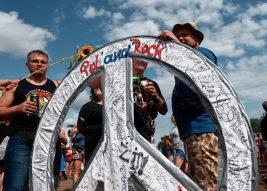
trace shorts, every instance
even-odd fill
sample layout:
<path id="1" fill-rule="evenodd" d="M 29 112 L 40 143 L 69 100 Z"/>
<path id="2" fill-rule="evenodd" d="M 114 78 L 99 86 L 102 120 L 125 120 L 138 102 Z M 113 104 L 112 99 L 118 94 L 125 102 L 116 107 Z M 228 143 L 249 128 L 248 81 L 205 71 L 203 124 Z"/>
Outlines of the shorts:
<path id="1" fill-rule="evenodd" d="M 186 157 L 184 151 L 180 149 L 175 149 L 175 158 L 180 158 L 184 160 L 185 162 Z"/>
<path id="2" fill-rule="evenodd" d="M 168 157 L 172 156 L 171 150 L 169 149 L 166 150 L 167 154 L 167 158 Z"/>
<path id="3" fill-rule="evenodd" d="M 73 162 L 72 159 L 65 159 L 65 163 L 72 163 Z"/>
<path id="4" fill-rule="evenodd" d="M 209 191 L 213 191 L 217 189 L 218 166 L 218 137 L 213 133 L 204 133 L 202 134 L 197 134 L 189 135 L 191 136 L 185 138 L 184 141 L 187 147 L 187 152 L 189 163 L 193 170 L 195 180 L 198 186 L 204 190 Z"/>
<path id="5" fill-rule="evenodd" d="M 85 158 L 85 148 L 83 145 L 82 147 L 72 148 L 72 159 L 75 160 L 84 160 Z"/>

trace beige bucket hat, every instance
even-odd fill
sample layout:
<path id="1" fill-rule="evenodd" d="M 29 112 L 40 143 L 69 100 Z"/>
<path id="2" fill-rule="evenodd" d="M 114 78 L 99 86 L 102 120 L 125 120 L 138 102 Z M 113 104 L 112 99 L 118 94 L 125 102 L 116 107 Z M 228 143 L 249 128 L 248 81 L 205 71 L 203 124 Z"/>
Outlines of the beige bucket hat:
<path id="1" fill-rule="evenodd" d="M 203 33 L 197 29 L 197 27 L 195 23 L 196 22 L 184 22 L 181 24 L 176 24 L 173 26 L 173 30 L 172 31 L 174 35 L 176 35 L 178 30 L 179 30 L 180 27 L 184 26 L 192 28 L 195 32 L 197 32 L 198 37 L 199 41 L 199 44 L 201 44 L 202 40 L 203 42 L 204 37 Z"/>

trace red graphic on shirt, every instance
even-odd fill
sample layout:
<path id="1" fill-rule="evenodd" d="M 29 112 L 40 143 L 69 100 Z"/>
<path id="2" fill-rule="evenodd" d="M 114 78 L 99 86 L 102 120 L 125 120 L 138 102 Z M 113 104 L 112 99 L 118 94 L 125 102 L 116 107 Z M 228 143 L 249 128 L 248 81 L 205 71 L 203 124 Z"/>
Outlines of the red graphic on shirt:
<path id="1" fill-rule="evenodd" d="M 38 112 L 39 110 L 38 114 L 39 112 L 38 116 L 42 116 L 40 115 L 42 114 L 45 107 L 49 100 L 51 99 L 52 95 L 51 93 L 46 91 L 37 89 L 38 90 L 34 90 L 28 93 L 26 97 L 26 101 L 30 101 L 31 94 L 38 94 L 39 98 L 39 101 Z"/>

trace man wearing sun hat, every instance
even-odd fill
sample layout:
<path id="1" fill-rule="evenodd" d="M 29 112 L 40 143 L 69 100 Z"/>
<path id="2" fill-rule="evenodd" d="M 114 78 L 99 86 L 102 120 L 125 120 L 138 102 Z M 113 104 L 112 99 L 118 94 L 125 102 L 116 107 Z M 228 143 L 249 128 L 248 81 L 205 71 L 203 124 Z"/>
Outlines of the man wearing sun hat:
<path id="1" fill-rule="evenodd" d="M 194 172 L 194 177 L 198 185 L 204 190 L 212 191 L 217 189 L 218 160 L 218 138 L 216 135 L 216 130 L 207 112 L 202 105 L 202 104 L 196 93 L 195 93 L 187 86 L 176 77 L 175 78 L 175 85 L 172 96 L 172 103 L 173 113 L 179 130 L 180 136 L 186 145 L 189 164 L 192 168 Z M 204 38 L 203 33 L 199 30 L 194 22 L 182 22 L 184 23 L 174 25 L 172 31 L 163 30 L 157 37 L 163 40 L 173 40 L 187 45 L 201 53 L 214 63 L 217 65 L 217 59 L 213 52 L 205 48 L 199 46 Z"/>

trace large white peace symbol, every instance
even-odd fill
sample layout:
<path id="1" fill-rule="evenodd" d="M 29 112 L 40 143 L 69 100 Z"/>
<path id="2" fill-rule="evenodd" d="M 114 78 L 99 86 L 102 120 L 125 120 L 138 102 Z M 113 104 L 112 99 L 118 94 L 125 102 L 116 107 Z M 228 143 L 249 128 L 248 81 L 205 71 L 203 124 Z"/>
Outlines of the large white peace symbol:
<path id="1" fill-rule="evenodd" d="M 192 181 L 165 158 L 136 132 L 133 123 L 133 111 L 131 61 L 128 56 L 153 62 L 176 76 L 195 91 L 199 96 L 218 131 L 219 141 L 219 167 L 218 190 L 257 190 L 257 167 L 255 151 L 251 127 L 244 108 L 235 91 L 223 73 L 203 55 L 185 45 L 175 42 L 167 41 L 161 41 L 154 37 L 145 36 L 127 38 L 115 41 L 104 46 L 93 52 L 68 73 L 54 93 L 52 98 L 47 105 L 40 122 L 33 147 L 30 181 L 31 189 L 35 191 L 44 190 L 53 190 L 53 164 L 55 152 L 55 144 L 60 129 L 70 105 L 84 88 L 100 73 L 102 77 L 102 89 L 104 97 L 103 112 L 104 125 L 102 138 L 89 162 L 72 190 L 95 190 L 98 180 L 104 182 L 104 190 L 129 190 L 127 181 L 130 176 L 134 183 L 139 182 L 139 186 L 147 190 L 201 190 Z"/>

